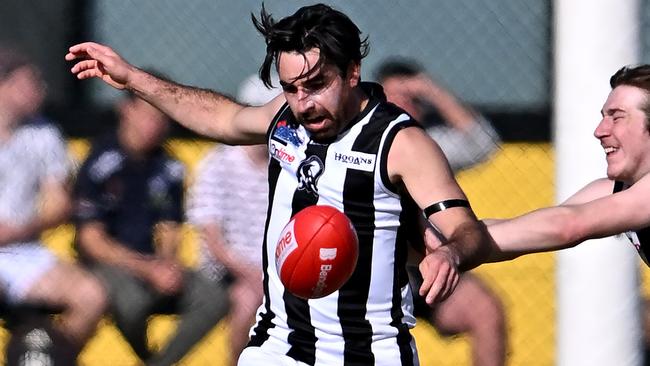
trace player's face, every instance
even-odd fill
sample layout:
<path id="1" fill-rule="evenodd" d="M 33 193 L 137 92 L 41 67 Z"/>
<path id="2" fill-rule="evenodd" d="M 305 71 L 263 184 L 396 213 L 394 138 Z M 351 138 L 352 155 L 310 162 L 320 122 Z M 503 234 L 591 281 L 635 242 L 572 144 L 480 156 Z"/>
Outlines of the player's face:
<path id="1" fill-rule="evenodd" d="M 607 165 L 607 174 L 609 178 L 623 181 L 630 184 L 634 183 L 650 171 L 650 135 L 646 126 L 646 117 L 642 108 L 645 104 L 648 97 L 642 89 L 625 85 L 617 87 L 611 91 L 603 107 L 602 112 L 603 117 L 594 133 L 595 137 L 599 139 L 606 155 Z"/>
<path id="2" fill-rule="evenodd" d="M 331 65 L 324 65 L 306 77 L 304 76 L 317 62 L 320 56 L 319 49 L 313 49 L 303 54 L 292 52 L 282 52 L 278 60 L 278 73 L 285 97 L 296 118 L 310 133 L 314 140 L 326 139 L 336 136 L 341 130 L 359 111 L 358 104 L 354 104 L 353 89 L 358 85 L 359 65 L 349 67 L 346 77 L 342 77 L 337 69 Z"/>

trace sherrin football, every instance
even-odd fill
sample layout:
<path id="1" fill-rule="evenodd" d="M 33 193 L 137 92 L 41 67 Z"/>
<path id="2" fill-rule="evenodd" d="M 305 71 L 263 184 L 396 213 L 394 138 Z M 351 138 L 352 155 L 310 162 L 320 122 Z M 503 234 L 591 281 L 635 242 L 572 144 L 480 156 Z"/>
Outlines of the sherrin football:
<path id="1" fill-rule="evenodd" d="M 303 209 L 293 216 L 283 229 L 277 244 L 275 254 L 276 268 L 281 281 L 287 290 L 296 296 L 305 299 L 321 298 L 334 292 L 344 285 L 354 271 L 358 257 L 358 238 L 355 230 L 349 218 L 335 207 L 323 205 L 314 205 Z"/>

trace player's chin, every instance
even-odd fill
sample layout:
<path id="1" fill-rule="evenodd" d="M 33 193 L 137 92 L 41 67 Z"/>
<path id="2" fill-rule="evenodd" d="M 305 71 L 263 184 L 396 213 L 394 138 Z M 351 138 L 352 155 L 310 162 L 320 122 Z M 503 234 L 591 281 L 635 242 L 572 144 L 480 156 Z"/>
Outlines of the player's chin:
<path id="1" fill-rule="evenodd" d="M 627 176 L 626 175 L 621 167 L 613 163 L 609 163 L 607 169 L 607 175 L 609 179 L 613 180 L 622 181 L 626 181 Z"/>
<path id="2" fill-rule="evenodd" d="M 328 126 L 324 126 L 317 128 L 311 128 L 305 125 L 305 129 L 310 133 L 312 140 L 329 140 L 333 138 L 337 135 L 337 132 L 333 125 Z"/>

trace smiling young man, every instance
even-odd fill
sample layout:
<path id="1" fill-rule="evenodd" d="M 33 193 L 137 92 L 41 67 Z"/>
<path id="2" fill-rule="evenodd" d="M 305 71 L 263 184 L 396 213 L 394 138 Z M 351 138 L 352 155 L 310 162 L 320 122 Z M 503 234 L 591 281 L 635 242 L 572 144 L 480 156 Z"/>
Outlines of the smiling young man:
<path id="1" fill-rule="evenodd" d="M 260 73 L 266 84 L 270 84 L 271 67 L 275 65 L 283 91 L 282 95 L 259 107 L 243 106 L 216 92 L 185 86 L 154 77 L 129 64 L 110 48 L 96 43 L 83 43 L 71 47 L 65 59 L 78 61 L 71 70 L 80 79 L 97 77 L 117 88 L 130 90 L 194 131 L 229 144 L 267 143 L 269 150 L 269 206 L 263 246 L 264 297 L 249 345 L 239 358 L 239 365 L 279 364 L 312 365 L 334 364 L 359 365 L 418 365 L 417 352 L 408 328 L 413 327 L 412 300 L 405 269 L 407 237 L 415 231 L 418 205 L 448 240 L 448 244 L 431 250 L 419 265 L 425 279 L 420 291 L 431 304 L 447 296 L 457 284 L 459 269 L 468 269 L 481 263 L 492 245 L 486 230 L 476 219 L 441 150 L 407 114 L 385 100 L 380 86 L 360 81 L 361 59 L 367 54 L 367 41 L 361 40 L 359 29 L 346 15 L 324 4 L 302 7 L 294 14 L 276 22 L 264 9 L 254 23 L 265 38 L 267 51 Z M 360 246 L 359 262 L 351 278 L 339 291 L 316 301 L 300 299 L 285 290 L 277 275 L 274 258 L 275 244 L 284 225 L 301 209 L 316 204 L 325 204 L 337 207 L 348 215 L 358 233 Z"/>
<path id="2" fill-rule="evenodd" d="M 650 207 L 644 198 L 650 196 L 650 93 L 650 65 L 642 65 L 634 67 L 623 67 L 610 78 L 611 91 L 601 111 L 602 118 L 593 135 L 599 140 L 605 152 L 607 163 L 607 177 L 593 181 L 580 190 L 559 206 L 545 208 L 508 220 L 497 220 L 490 223 L 489 230 L 497 244 L 491 254 L 491 261 L 506 260 L 528 253 L 556 250 L 576 245 L 586 240 L 624 233 L 636 248 L 644 261 L 648 263 L 650 224 Z"/>

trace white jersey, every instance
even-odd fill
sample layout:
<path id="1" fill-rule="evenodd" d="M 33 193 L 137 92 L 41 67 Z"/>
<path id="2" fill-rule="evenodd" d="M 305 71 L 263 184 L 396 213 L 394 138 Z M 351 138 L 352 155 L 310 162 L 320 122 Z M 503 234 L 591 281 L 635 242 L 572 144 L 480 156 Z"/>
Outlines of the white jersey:
<path id="1" fill-rule="evenodd" d="M 412 312 L 412 299 L 405 267 L 407 253 L 406 238 L 408 231 L 407 223 L 414 224 L 417 213 L 412 199 L 389 182 L 386 165 L 388 151 L 396 133 L 402 128 L 418 124 L 392 104 L 385 103 L 382 91 L 370 83 L 362 86 L 371 97 L 367 107 L 335 140 L 328 143 L 318 143 L 311 140 L 308 132 L 295 121 L 287 104 L 276 115 L 269 132 L 269 150 L 272 158 L 269 166 L 270 202 L 263 253 L 265 299 L 260 308 L 256 326 L 252 329 L 250 346 L 257 346 L 287 355 L 298 361 L 311 365 L 413 365 L 418 364 L 414 341 L 409 332 L 415 321 Z M 281 231 L 292 216 L 304 207 L 321 204 L 337 207 L 351 219 L 359 238 L 359 257 L 357 266 L 350 280 L 339 290 L 321 299 L 303 300 L 286 291 L 277 274 L 275 264 L 275 246 Z"/>

